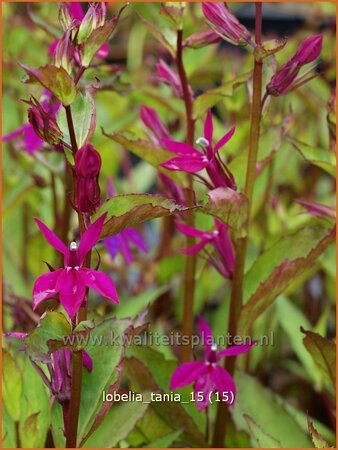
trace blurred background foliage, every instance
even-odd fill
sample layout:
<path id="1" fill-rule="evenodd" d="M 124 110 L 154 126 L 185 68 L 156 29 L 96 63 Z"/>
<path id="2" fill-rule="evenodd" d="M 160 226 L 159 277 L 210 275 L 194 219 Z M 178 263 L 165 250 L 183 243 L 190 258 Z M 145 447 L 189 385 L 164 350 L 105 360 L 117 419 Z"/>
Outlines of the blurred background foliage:
<path id="1" fill-rule="evenodd" d="M 317 78 L 289 95 L 269 100 L 264 109 L 259 158 L 263 166 L 255 187 L 254 213 L 256 218 L 249 249 L 248 268 L 263 250 L 291 232 L 322 220 L 309 215 L 293 200 L 301 198 L 335 207 L 335 181 L 331 165 L 334 149 L 332 126 L 335 120 L 332 104 L 335 93 L 335 6 L 333 2 L 299 3 L 264 3 L 263 30 L 265 39 L 288 36 L 289 40 L 285 48 L 265 65 L 264 87 L 268 82 L 276 66 L 288 60 L 304 37 L 319 32 L 323 33 L 324 41 Z M 165 16 L 160 14 L 160 3 L 130 3 L 123 16 L 111 41 L 109 55 L 105 61 L 99 60 L 86 73 L 84 79 L 91 84 L 100 79 L 100 87 L 96 95 L 97 125 L 92 142 L 102 156 L 101 186 L 103 199 L 107 197 L 106 179 L 113 176 L 118 193 L 157 192 L 157 170 L 102 134 L 101 127 L 107 132 L 131 131 L 137 136 L 146 138 L 146 131 L 139 118 L 140 105 L 154 106 L 176 140 L 184 139 L 184 108 L 181 100 L 173 99 L 169 88 L 157 83 L 154 77 L 155 65 L 161 57 L 172 64 L 169 48 L 175 45 L 175 34 Z M 323 387 L 323 380 L 304 346 L 299 328 L 312 329 L 329 338 L 335 337 L 335 252 L 332 245 L 301 279 L 291 285 L 257 322 L 253 334 L 258 336 L 273 332 L 274 345 L 257 347 L 245 364 L 257 380 L 287 401 L 301 424 L 307 412 L 322 423 L 321 430 L 331 443 L 334 420 L 331 398 Z M 15 140 L 3 145 L 3 225 L 4 329 L 30 330 L 37 318 L 30 308 L 31 289 L 34 279 L 46 269 L 43 261 L 56 262 L 52 249 L 45 244 L 32 219 L 38 217 L 53 227 L 53 202 L 63 203 L 62 155 L 43 148 L 32 156 L 27 154 Z M 185 49 L 184 60 L 196 98 L 197 136 L 202 133 L 205 112 L 208 106 L 202 94 L 223 85 L 213 102 L 215 137 L 220 137 L 231 125 L 236 125 L 236 134 L 221 152 L 235 176 L 239 188 L 243 188 L 249 127 L 252 58 L 246 50 L 222 43 L 195 50 Z M 19 100 L 29 98 L 30 94 L 40 97 L 41 88 L 22 84 L 23 72 L 18 63 L 40 66 L 48 63 L 48 47 L 60 33 L 56 3 L 12 3 L 3 3 L 3 135 L 27 121 L 25 104 Z M 156 259 L 158 246 L 161 242 L 161 220 L 144 225 L 142 231 L 151 248 L 149 255 L 138 254 L 132 267 L 127 268 L 120 257 L 113 261 L 101 250 L 101 265 L 116 279 L 126 315 L 135 313 L 135 297 L 149 291 L 153 294 L 142 299 L 145 306 L 151 300 L 151 330 L 167 334 L 179 327 L 181 313 L 183 256 L 178 251 L 183 245 L 182 235 L 175 236 L 173 248 L 166 248 L 161 259 Z M 203 312 L 216 334 L 222 335 L 227 321 L 229 286 L 213 268 L 200 258 L 197 271 L 196 313 Z M 207 28 L 199 4 L 187 4 L 184 18 L 184 37 Z M 229 3 L 231 8 L 243 24 L 252 30 L 254 15 L 253 3 Z M 114 314 L 114 308 L 93 298 L 97 303 L 96 315 Z M 246 435 L 234 434 L 229 445 L 246 446 L 248 442 Z M 206 229 L 213 224 L 210 218 L 197 214 L 197 226 Z M 142 434 L 133 433 L 128 444 L 143 445 Z M 161 346 L 158 350 L 171 359 L 176 350 Z M 117 11 L 122 4 L 109 4 L 109 14 Z M 260 386 L 256 388 L 256 406 L 261 403 Z M 155 35 L 161 32 L 167 44 L 166 49 Z M 248 383 L 242 379 L 243 389 L 249 397 Z M 157 27 L 155 33 L 145 20 Z M 56 201 L 51 188 L 55 184 Z M 164 427 L 162 436 L 171 431 Z M 196 185 L 199 196 L 203 189 Z M 238 418 L 236 424 L 245 428 Z"/>

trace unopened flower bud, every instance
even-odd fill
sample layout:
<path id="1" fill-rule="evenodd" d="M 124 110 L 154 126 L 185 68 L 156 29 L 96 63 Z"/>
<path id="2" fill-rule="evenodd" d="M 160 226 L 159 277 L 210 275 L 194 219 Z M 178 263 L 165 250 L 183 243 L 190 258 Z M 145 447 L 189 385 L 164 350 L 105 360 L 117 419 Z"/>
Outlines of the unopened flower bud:
<path id="1" fill-rule="evenodd" d="M 251 34 L 238 20 L 230 11 L 226 4 L 222 3 L 216 3 L 202 2 L 202 11 L 210 27 L 220 36 L 224 39 L 235 45 L 245 45 L 251 42 Z"/>
<path id="2" fill-rule="evenodd" d="M 206 46 L 211 44 L 219 42 L 221 38 L 215 31 L 211 30 L 207 31 L 199 32 L 193 34 L 187 38 L 184 42 L 184 46 L 189 48 L 198 49 Z"/>
<path id="3" fill-rule="evenodd" d="M 75 156 L 75 165 L 74 169 L 76 174 L 76 205 L 79 211 L 92 214 L 100 203 L 100 188 L 98 180 L 101 167 L 101 159 L 100 155 L 91 144 L 87 144 L 78 150 Z"/>
<path id="4" fill-rule="evenodd" d="M 313 75 L 307 78 L 307 75 L 312 71 L 312 67 L 302 75 L 298 77 L 299 72 L 303 66 L 312 62 L 319 56 L 322 46 L 322 35 L 314 35 L 307 38 L 302 42 L 293 57 L 274 74 L 267 86 L 267 93 L 274 96 L 279 96 L 284 95 L 315 77 Z"/>
<path id="5" fill-rule="evenodd" d="M 61 131 L 57 124 L 55 117 L 47 113 L 39 103 L 34 99 L 29 103 L 33 106 L 28 109 L 28 119 L 34 130 L 37 135 L 46 142 L 52 145 L 55 145 L 59 143 L 63 136 Z"/>
<path id="6" fill-rule="evenodd" d="M 94 3 L 89 6 L 88 10 L 81 23 L 78 33 L 77 38 L 77 42 L 80 44 L 86 41 L 93 31 L 98 28 L 104 25 L 105 21 L 106 13 L 106 6 L 104 1 L 99 3 Z"/>
<path id="7" fill-rule="evenodd" d="M 60 3 L 59 10 L 59 17 L 58 15 L 59 22 L 61 26 L 64 31 L 68 30 L 72 25 L 72 19 L 70 11 L 69 4 L 67 3 Z"/>
<path id="8" fill-rule="evenodd" d="M 72 68 L 72 62 L 74 58 L 74 54 L 75 48 L 71 38 L 71 29 L 68 29 L 63 36 L 58 42 L 55 49 L 53 57 L 54 57 L 54 65 L 57 67 L 63 67 L 70 75 Z"/>

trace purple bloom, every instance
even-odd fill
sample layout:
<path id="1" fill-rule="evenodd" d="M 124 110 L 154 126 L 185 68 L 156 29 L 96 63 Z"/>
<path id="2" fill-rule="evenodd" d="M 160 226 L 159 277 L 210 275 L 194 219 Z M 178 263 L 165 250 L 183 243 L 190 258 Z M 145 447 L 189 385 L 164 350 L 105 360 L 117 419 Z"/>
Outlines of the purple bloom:
<path id="1" fill-rule="evenodd" d="M 238 20 L 230 11 L 227 5 L 223 3 L 206 2 L 202 2 L 202 11 L 209 25 L 219 36 L 233 44 L 238 45 L 245 45 L 252 42 L 250 33 Z"/>
<path id="2" fill-rule="evenodd" d="M 168 150 L 176 154 L 176 156 L 168 161 L 161 164 L 164 167 L 170 170 L 177 170 L 192 173 L 196 173 L 204 169 L 206 169 L 212 184 L 210 187 L 214 188 L 221 187 L 229 187 L 236 190 L 236 187 L 233 176 L 224 164 L 218 154 L 219 150 L 230 140 L 234 133 L 236 127 L 232 127 L 214 146 L 212 142 L 213 138 L 213 123 L 211 109 L 207 114 L 204 126 L 204 136 L 195 141 L 203 148 L 203 153 L 188 144 L 168 139 L 162 139 L 162 142 Z"/>
<path id="3" fill-rule="evenodd" d="M 156 74 L 158 79 L 164 83 L 170 86 L 172 90 L 174 95 L 179 98 L 183 98 L 183 91 L 180 80 L 177 74 L 161 59 L 156 65 Z M 194 95 L 190 86 L 189 85 L 189 91 L 192 99 Z"/>
<path id="4" fill-rule="evenodd" d="M 141 235 L 136 229 L 132 228 L 126 228 L 117 234 L 104 239 L 104 244 L 111 258 L 114 259 L 119 252 L 121 253 L 127 265 L 130 265 L 133 261 L 133 257 L 131 247 L 134 246 L 145 253 L 149 251 L 148 247 L 146 243 Z M 108 192 L 110 197 L 115 197 L 115 192 L 112 180 L 108 180 Z"/>
<path id="5" fill-rule="evenodd" d="M 106 214 L 104 214 L 92 224 L 88 228 L 84 233 L 79 244 L 72 242 L 68 248 L 44 223 L 37 219 L 35 220 L 42 233 L 49 244 L 64 255 L 64 267 L 42 275 L 36 279 L 33 289 L 33 310 L 42 302 L 54 296 L 59 293 L 60 302 L 64 307 L 70 318 L 73 318 L 85 300 L 86 288 L 91 288 L 104 297 L 115 303 L 118 303 L 118 295 L 114 284 L 110 278 L 102 272 L 91 269 L 83 266 L 87 254 L 96 244 L 100 236 Z"/>
<path id="6" fill-rule="evenodd" d="M 148 129 L 152 131 L 152 137 L 156 144 L 159 144 L 162 139 L 170 139 L 170 135 L 169 132 L 159 117 L 155 109 L 143 105 L 140 109 L 140 117 L 144 124 Z"/>
<path id="7" fill-rule="evenodd" d="M 205 320 L 201 316 L 197 319 L 200 333 L 204 347 L 204 361 L 195 361 L 184 363 L 178 366 L 172 375 L 170 383 L 170 389 L 174 390 L 182 388 L 190 384 L 194 383 L 195 399 L 196 407 L 201 411 L 205 409 L 209 406 L 209 400 L 212 393 L 218 392 L 222 395 L 229 394 L 229 403 L 232 396 L 235 400 L 236 392 L 236 387 L 234 381 L 228 372 L 222 367 L 218 365 L 219 361 L 225 357 L 236 356 L 245 353 L 250 350 L 253 344 L 249 344 L 235 345 L 223 350 L 218 351 L 213 338 L 212 332 Z M 200 397 L 201 393 L 203 398 Z"/>
<path id="8" fill-rule="evenodd" d="M 20 144 L 25 151 L 29 154 L 32 154 L 44 146 L 44 142 L 41 138 L 36 132 L 32 124 L 30 123 L 25 123 L 17 129 L 3 136 L 3 141 L 7 142 L 20 137 L 22 140 Z M 49 118 L 50 121 L 55 121 L 56 115 L 61 106 L 60 102 L 57 102 L 49 91 L 45 90 L 41 99 L 40 105 L 42 109 L 46 114 Z"/>
<path id="9" fill-rule="evenodd" d="M 184 42 L 184 46 L 190 48 L 197 49 L 214 43 L 218 43 L 221 39 L 221 37 L 215 31 L 211 30 L 207 31 L 197 32 L 189 36 Z"/>
<path id="10" fill-rule="evenodd" d="M 179 231 L 188 236 L 201 239 L 191 247 L 182 250 L 183 253 L 188 254 L 194 254 L 203 250 L 210 262 L 223 277 L 231 279 L 235 266 L 235 255 L 232 243 L 228 233 L 228 226 L 220 221 L 215 220 L 215 229 L 211 232 L 202 231 L 194 227 L 177 222 L 176 224 Z M 217 256 L 208 253 L 205 248 L 208 245 L 212 245 L 216 251 Z"/>
<path id="11" fill-rule="evenodd" d="M 274 96 L 279 96 L 284 95 L 314 78 L 316 75 L 307 76 L 313 69 L 313 67 L 300 76 L 298 76 L 299 72 L 303 66 L 313 62 L 320 54 L 322 46 L 322 35 L 314 35 L 305 39 L 300 45 L 296 52 L 289 61 L 280 68 L 273 76 L 267 86 L 267 93 Z"/>

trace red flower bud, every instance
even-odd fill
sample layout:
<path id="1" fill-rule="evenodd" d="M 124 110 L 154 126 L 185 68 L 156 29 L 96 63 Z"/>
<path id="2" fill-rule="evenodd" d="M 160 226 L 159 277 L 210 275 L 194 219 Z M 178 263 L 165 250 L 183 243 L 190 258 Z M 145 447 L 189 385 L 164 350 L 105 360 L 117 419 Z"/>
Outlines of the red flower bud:
<path id="1" fill-rule="evenodd" d="M 99 205 L 100 203 L 100 188 L 98 180 L 101 167 L 101 159 L 100 155 L 91 144 L 87 144 L 78 150 L 75 156 L 75 166 L 74 168 L 76 176 L 76 206 L 79 211 L 92 214 Z"/>
<path id="2" fill-rule="evenodd" d="M 37 135 L 46 142 L 52 145 L 55 145 L 59 143 L 63 136 L 61 131 L 58 126 L 55 118 L 53 114 L 50 114 L 44 110 L 40 103 L 36 99 L 33 98 L 27 103 L 33 106 L 28 109 L 28 119 L 34 130 Z"/>

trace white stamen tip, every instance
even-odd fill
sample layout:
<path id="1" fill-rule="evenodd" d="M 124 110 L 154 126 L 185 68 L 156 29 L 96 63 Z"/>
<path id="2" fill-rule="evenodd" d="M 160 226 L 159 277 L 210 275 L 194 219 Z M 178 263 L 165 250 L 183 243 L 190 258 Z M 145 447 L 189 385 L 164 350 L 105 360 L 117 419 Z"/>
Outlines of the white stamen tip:
<path id="1" fill-rule="evenodd" d="M 202 137 L 198 137 L 200 138 L 197 138 L 195 142 L 196 142 L 196 144 L 201 146 L 203 147 L 207 147 L 211 144 L 209 142 L 206 138 Z"/>
<path id="2" fill-rule="evenodd" d="M 70 243 L 70 247 L 69 247 L 71 251 L 76 251 L 78 247 L 76 242 L 74 241 L 73 241 Z"/>
<path id="3" fill-rule="evenodd" d="M 217 351 L 217 346 L 218 345 L 214 344 L 211 346 L 211 350 L 213 351 Z"/>

